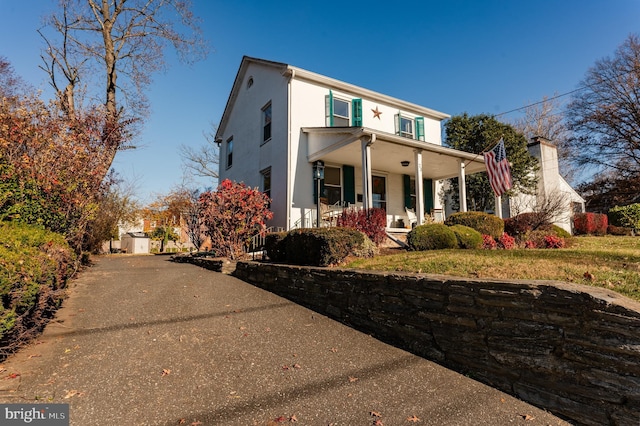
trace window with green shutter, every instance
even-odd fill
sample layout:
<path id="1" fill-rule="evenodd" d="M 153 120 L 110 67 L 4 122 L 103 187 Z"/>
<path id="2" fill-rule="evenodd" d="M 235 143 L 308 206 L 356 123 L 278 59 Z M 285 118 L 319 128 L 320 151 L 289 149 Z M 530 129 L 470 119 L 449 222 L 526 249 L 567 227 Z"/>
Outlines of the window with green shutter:
<path id="1" fill-rule="evenodd" d="M 415 123 L 416 139 L 421 141 L 425 141 L 424 117 L 416 117 L 415 119 Z"/>
<path id="2" fill-rule="evenodd" d="M 400 112 L 395 116 L 396 134 L 408 138 L 414 139 L 414 120 L 410 118 L 403 116 Z"/>
<path id="3" fill-rule="evenodd" d="M 335 97 L 331 90 L 325 98 L 325 104 L 326 126 L 331 127 L 346 127 L 350 126 L 351 102 L 346 100 Z"/>
<path id="4" fill-rule="evenodd" d="M 353 99 L 352 102 L 352 126 L 357 127 L 359 127 L 363 125 L 362 111 L 362 99 Z"/>

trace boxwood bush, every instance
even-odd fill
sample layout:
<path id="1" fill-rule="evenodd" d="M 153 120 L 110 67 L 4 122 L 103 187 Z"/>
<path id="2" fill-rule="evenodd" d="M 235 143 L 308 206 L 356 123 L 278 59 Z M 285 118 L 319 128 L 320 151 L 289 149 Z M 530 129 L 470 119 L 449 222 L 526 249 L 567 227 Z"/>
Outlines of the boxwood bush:
<path id="1" fill-rule="evenodd" d="M 454 232 L 447 226 L 443 224 L 428 224 L 418 226 L 411 230 L 407 236 L 407 242 L 411 249 L 416 251 L 454 248 L 458 248 L 458 241 Z"/>
<path id="2" fill-rule="evenodd" d="M 472 228 L 462 225 L 454 225 L 449 228 L 454 232 L 457 239 L 458 247 L 464 249 L 476 249 L 482 247 L 483 241 L 482 234 Z"/>
<path id="3" fill-rule="evenodd" d="M 64 289 L 69 278 L 75 270 L 76 262 L 76 255 L 61 235 L 28 225 L 11 222 L 0 222 L 0 297 L 0 358 L 3 358 L 38 333 L 59 306 L 64 296 Z"/>
<path id="4" fill-rule="evenodd" d="M 489 235 L 498 240 L 504 232 L 504 221 L 496 216 L 481 212 L 458 212 L 449 216 L 445 222 L 445 224 L 450 226 L 455 225 L 463 225 L 474 229 L 481 234 Z"/>
<path id="5" fill-rule="evenodd" d="M 281 235 L 269 236 L 266 245 L 267 254 L 271 260 L 299 265 L 326 266 L 342 262 L 348 255 L 369 256 L 373 255 L 375 251 L 375 246 L 364 233 L 352 228 L 333 227 L 329 228 L 316 228 L 298 229 L 290 231 L 283 237 Z"/>

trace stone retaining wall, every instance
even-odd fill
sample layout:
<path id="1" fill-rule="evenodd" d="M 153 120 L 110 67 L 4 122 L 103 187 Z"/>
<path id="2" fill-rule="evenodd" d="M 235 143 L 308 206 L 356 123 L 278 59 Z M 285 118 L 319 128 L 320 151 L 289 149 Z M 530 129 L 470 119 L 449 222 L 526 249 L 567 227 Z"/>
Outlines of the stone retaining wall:
<path id="1" fill-rule="evenodd" d="M 238 262 L 234 276 L 334 318 L 385 341 L 456 370 L 566 418 L 585 425 L 640 425 L 640 304 L 610 291 L 562 282 L 473 280 L 452 277 L 416 274 L 362 272 L 351 270 L 288 266 L 251 262 Z"/>

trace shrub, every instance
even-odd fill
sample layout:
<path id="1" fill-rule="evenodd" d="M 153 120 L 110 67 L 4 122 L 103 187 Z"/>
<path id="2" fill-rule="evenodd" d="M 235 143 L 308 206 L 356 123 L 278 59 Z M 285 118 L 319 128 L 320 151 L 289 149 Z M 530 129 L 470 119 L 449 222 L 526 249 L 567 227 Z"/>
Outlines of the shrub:
<path id="1" fill-rule="evenodd" d="M 546 225 L 550 225 L 547 220 L 547 215 L 535 212 L 528 212 L 526 213 L 522 213 L 516 216 L 504 220 L 504 232 L 519 239 L 528 232 L 535 230 Z"/>
<path id="2" fill-rule="evenodd" d="M 67 280 L 74 273 L 76 264 L 76 255 L 61 235 L 28 225 L 10 222 L 0 223 L 0 299 L 0 358 L 4 357 L 37 334 L 59 306 L 63 298 Z"/>
<path id="3" fill-rule="evenodd" d="M 482 237 L 483 241 L 482 246 L 483 249 L 495 249 L 497 248 L 497 244 L 495 240 L 491 235 L 483 234 Z"/>
<path id="4" fill-rule="evenodd" d="M 577 213 L 574 217 L 574 227 L 576 234 L 584 234 L 605 235 L 607 230 L 608 223 L 608 219 L 606 215 L 597 213 Z"/>
<path id="5" fill-rule="evenodd" d="M 351 208 L 343 211 L 337 219 L 337 226 L 356 229 L 364 233 L 372 241 L 379 246 L 386 238 L 386 212 L 380 208 L 362 209 L 358 210 Z"/>
<path id="6" fill-rule="evenodd" d="M 622 236 L 630 236 L 634 235 L 634 229 L 632 228 L 615 226 L 610 224 L 607 228 L 607 233 L 611 235 Z"/>
<path id="7" fill-rule="evenodd" d="M 636 203 L 625 206 L 616 206 L 610 209 L 608 213 L 608 219 L 610 224 L 619 227 L 631 228 L 635 230 L 640 229 L 640 203 Z"/>
<path id="8" fill-rule="evenodd" d="M 269 259 L 275 262 L 282 262 L 286 260 L 286 251 L 284 246 L 285 245 L 281 243 L 288 233 L 284 232 L 277 233 L 270 233 L 265 236 L 265 250 Z"/>
<path id="9" fill-rule="evenodd" d="M 285 252 L 285 261 L 292 264 L 319 266 L 326 266 L 342 262 L 348 255 L 355 254 L 365 255 L 373 252 L 370 248 L 373 243 L 369 241 L 367 249 L 367 237 L 361 232 L 351 228 L 334 227 L 332 228 L 320 228 L 298 229 L 289 231 L 285 237 L 276 244 L 282 246 L 277 249 Z"/>
<path id="10" fill-rule="evenodd" d="M 458 243 L 458 247 L 464 249 L 476 249 L 481 247 L 483 242 L 482 235 L 477 231 L 472 228 L 462 225 L 454 225 L 450 227 L 456 236 Z"/>
<path id="11" fill-rule="evenodd" d="M 509 250 L 515 248 L 516 246 L 515 238 L 512 237 L 506 233 L 502 233 L 504 234 L 498 239 L 497 243 L 499 248 Z"/>
<path id="12" fill-rule="evenodd" d="M 458 248 L 458 241 L 454 232 L 447 226 L 443 224 L 427 224 L 415 227 L 414 229 L 410 231 L 407 237 L 407 242 L 412 250 L 422 251 L 423 250 L 430 250 L 454 248 Z"/>
<path id="13" fill-rule="evenodd" d="M 546 248 L 561 248 L 565 247 L 565 241 L 563 238 L 553 235 L 548 235 L 544 237 L 545 245 Z"/>
<path id="14" fill-rule="evenodd" d="M 481 212 L 459 212 L 453 214 L 446 219 L 445 224 L 450 226 L 455 225 L 462 225 L 470 227 L 482 234 L 490 235 L 495 239 L 500 238 L 504 231 L 504 221 L 496 216 Z"/>
<path id="15" fill-rule="evenodd" d="M 564 229 L 556 225 L 552 225 L 551 229 L 554 235 L 558 237 L 566 239 L 572 237 L 572 235 Z"/>

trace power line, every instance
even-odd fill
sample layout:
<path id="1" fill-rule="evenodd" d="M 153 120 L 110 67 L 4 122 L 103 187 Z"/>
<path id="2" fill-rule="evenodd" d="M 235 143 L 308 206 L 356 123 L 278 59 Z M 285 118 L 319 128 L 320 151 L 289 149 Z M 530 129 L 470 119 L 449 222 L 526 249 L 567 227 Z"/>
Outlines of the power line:
<path id="1" fill-rule="evenodd" d="M 494 115 L 494 117 L 497 117 L 521 110 L 537 105 L 569 95 L 587 88 L 587 86 L 583 86 L 573 90 L 550 98 L 546 98 L 540 101 L 518 108 L 514 109 Z"/>

